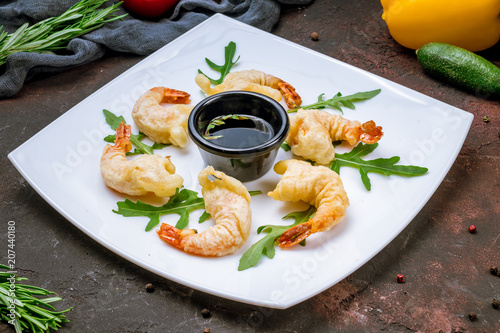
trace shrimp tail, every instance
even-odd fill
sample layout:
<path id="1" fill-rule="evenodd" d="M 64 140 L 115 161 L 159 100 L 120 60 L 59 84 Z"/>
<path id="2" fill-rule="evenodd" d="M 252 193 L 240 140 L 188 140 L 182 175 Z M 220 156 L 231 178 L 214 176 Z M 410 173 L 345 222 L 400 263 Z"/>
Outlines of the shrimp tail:
<path id="1" fill-rule="evenodd" d="M 190 229 L 182 230 L 168 224 L 162 223 L 159 230 L 157 230 L 157 233 L 162 240 L 178 248 L 182 248 L 182 242 L 184 238 L 197 233 L 195 229 Z"/>
<path id="2" fill-rule="evenodd" d="M 131 130 L 131 126 L 126 124 L 122 121 L 119 126 L 116 130 L 115 145 L 116 148 L 122 149 L 126 152 L 130 151 L 132 149 L 132 145 L 130 141 Z"/>
<path id="3" fill-rule="evenodd" d="M 381 126 L 376 126 L 375 121 L 371 120 L 360 125 L 361 134 L 360 137 L 360 141 L 364 142 L 365 143 L 372 144 L 378 142 L 381 138 L 383 134 Z"/>
<path id="4" fill-rule="evenodd" d="M 312 234 L 312 223 L 308 221 L 295 226 L 289 229 L 282 234 L 278 240 L 280 248 L 290 247 L 301 242 L 302 241 Z"/>
<path id="5" fill-rule="evenodd" d="M 278 83 L 278 89 L 284 98 L 286 103 L 289 108 L 296 108 L 300 106 L 302 102 L 300 95 L 296 92 L 294 87 L 288 83 L 284 81 L 282 81 Z"/>
<path id="6" fill-rule="evenodd" d="M 155 87 L 149 90 L 159 93 L 162 97 L 161 103 L 182 104 L 188 104 L 191 102 L 190 99 L 190 94 L 186 92 L 165 87 Z"/>

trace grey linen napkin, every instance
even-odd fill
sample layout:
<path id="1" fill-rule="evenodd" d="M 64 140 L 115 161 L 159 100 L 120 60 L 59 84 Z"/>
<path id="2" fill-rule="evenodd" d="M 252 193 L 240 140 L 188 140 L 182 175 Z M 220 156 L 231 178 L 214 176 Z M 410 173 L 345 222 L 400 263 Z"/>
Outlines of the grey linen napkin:
<path id="1" fill-rule="evenodd" d="M 116 51 L 145 55 L 152 53 L 216 13 L 221 13 L 238 20 L 266 31 L 270 31 L 279 20 L 281 4 L 296 5 L 306 5 L 314 0 L 223 0 L 216 2 L 212 0 L 181 0 L 176 6 L 170 17 L 156 20 L 145 20 L 129 15 L 121 21 L 113 21 L 94 31 L 78 38 L 71 40 L 64 54 L 15 53 L 9 56 L 5 65 L 0 68 L 0 85 L 0 99 L 12 96 L 20 90 L 25 82 L 29 80 L 38 73 L 46 73 L 63 71 L 69 68 L 89 63 L 104 56 L 106 48 Z M 0 5 L 0 26 L 10 33 L 26 22 L 34 23 L 52 16 L 58 16 L 79 1 L 77 0 L 3 0 L 4 4 Z M 126 14 L 125 8 L 121 8 L 115 15 Z"/>

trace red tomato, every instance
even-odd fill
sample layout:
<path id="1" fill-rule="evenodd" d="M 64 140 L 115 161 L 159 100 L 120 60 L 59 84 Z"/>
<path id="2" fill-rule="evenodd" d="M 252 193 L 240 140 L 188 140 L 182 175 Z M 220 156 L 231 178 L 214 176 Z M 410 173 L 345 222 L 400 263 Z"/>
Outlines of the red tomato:
<path id="1" fill-rule="evenodd" d="M 140 16 L 149 17 L 156 17 L 160 16 L 180 1 L 178 0 L 123 0 L 123 6 L 132 12 Z"/>

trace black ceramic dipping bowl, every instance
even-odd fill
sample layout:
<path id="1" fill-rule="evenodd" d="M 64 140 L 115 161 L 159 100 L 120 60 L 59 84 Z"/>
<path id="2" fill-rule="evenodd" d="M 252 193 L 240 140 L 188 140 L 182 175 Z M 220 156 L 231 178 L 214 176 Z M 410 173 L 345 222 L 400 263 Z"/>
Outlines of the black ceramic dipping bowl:
<path id="1" fill-rule="evenodd" d="M 190 114 L 188 121 L 188 131 L 192 140 L 199 148 L 200 153 L 206 165 L 211 165 L 216 169 L 243 182 L 258 179 L 270 170 L 273 165 L 280 146 L 287 136 L 290 127 L 288 114 L 279 102 L 262 94 L 245 91 L 227 91 L 207 97 L 196 105 Z M 216 118 L 227 115 L 237 115 L 247 118 L 263 120 L 266 128 L 267 137 L 259 141 L 251 136 L 246 136 L 247 132 L 238 132 L 230 138 L 229 134 L 225 138 L 227 145 L 206 135 L 207 125 Z M 242 120 L 225 119 L 224 122 L 226 126 L 230 123 L 238 127 Z M 219 127 L 212 128 L 215 136 Z"/>

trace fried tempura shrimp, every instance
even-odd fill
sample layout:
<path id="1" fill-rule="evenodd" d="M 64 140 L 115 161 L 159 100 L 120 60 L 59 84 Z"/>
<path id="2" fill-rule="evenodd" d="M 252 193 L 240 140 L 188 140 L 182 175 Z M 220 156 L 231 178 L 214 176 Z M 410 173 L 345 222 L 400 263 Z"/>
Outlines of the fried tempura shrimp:
<path id="1" fill-rule="evenodd" d="M 200 73 L 195 78 L 195 80 L 198 85 L 207 95 L 211 95 L 225 91 L 236 90 L 240 90 L 257 92 L 263 94 L 272 98 L 279 102 L 283 96 L 288 107 L 293 108 L 300 106 L 302 102 L 300 97 L 293 87 L 288 83 L 272 75 L 256 70 L 244 70 L 237 72 L 229 73 L 225 78 L 222 84 L 220 84 L 212 88 L 209 79 L 204 75 Z"/>
<path id="2" fill-rule="evenodd" d="M 369 121 L 362 124 L 358 121 L 352 121 L 326 111 L 318 110 L 309 110 L 299 109 L 296 115 L 292 116 L 290 122 L 290 130 L 286 140 L 291 149 L 294 154 L 324 165 L 329 163 L 334 159 L 335 155 L 333 141 L 346 141 L 351 145 L 355 145 L 360 141 L 366 143 L 374 143 L 380 140 L 383 134 L 381 126 L 376 126 L 374 121 Z"/>
<path id="3" fill-rule="evenodd" d="M 188 141 L 187 126 L 188 117 L 193 107 L 188 105 L 182 105 L 190 103 L 189 94 L 185 92 L 163 87 L 156 87 L 149 90 L 138 99 L 133 108 L 132 115 L 133 119 L 139 130 L 152 140 L 158 143 L 168 144 L 170 143 L 177 146 L 182 147 L 186 146 Z M 174 105 L 166 106 L 160 105 L 160 103 L 170 103 Z"/>
<path id="4" fill-rule="evenodd" d="M 194 229 L 181 230 L 163 222 L 157 233 L 162 240 L 183 250 L 188 253 L 204 256 L 222 256 L 234 253 L 245 243 L 249 235 L 251 223 L 250 194 L 244 185 L 239 181 L 216 170 L 209 165 L 199 174 L 198 179 L 202 189 L 202 193 L 205 203 L 205 208 L 215 221 L 216 225 L 198 234 Z"/>
<path id="5" fill-rule="evenodd" d="M 179 175 L 175 174 L 175 167 L 168 157 L 164 157 L 159 155 L 143 155 L 134 160 L 127 160 L 125 153 L 130 151 L 132 146 L 130 142 L 130 125 L 126 125 L 122 122 L 116 132 L 116 138 L 114 146 L 108 144 L 104 149 L 100 164 L 100 170 L 105 184 L 111 188 L 119 192 L 131 195 L 144 195 L 150 192 L 154 192 L 157 196 L 164 197 L 171 196 L 175 194 L 177 188 L 181 187 L 183 183 L 183 178 Z"/>
<path id="6" fill-rule="evenodd" d="M 275 190 L 267 194 L 275 200 L 298 202 L 303 201 L 317 208 L 316 214 L 306 222 L 300 224 L 287 230 L 278 240 L 280 247 L 288 247 L 297 244 L 312 234 L 317 232 L 328 231 L 343 219 L 349 205 L 349 201 L 341 180 L 337 173 L 327 167 L 321 166 L 313 166 L 308 162 L 291 159 L 278 162 L 274 167 L 275 172 L 283 175 Z"/>

